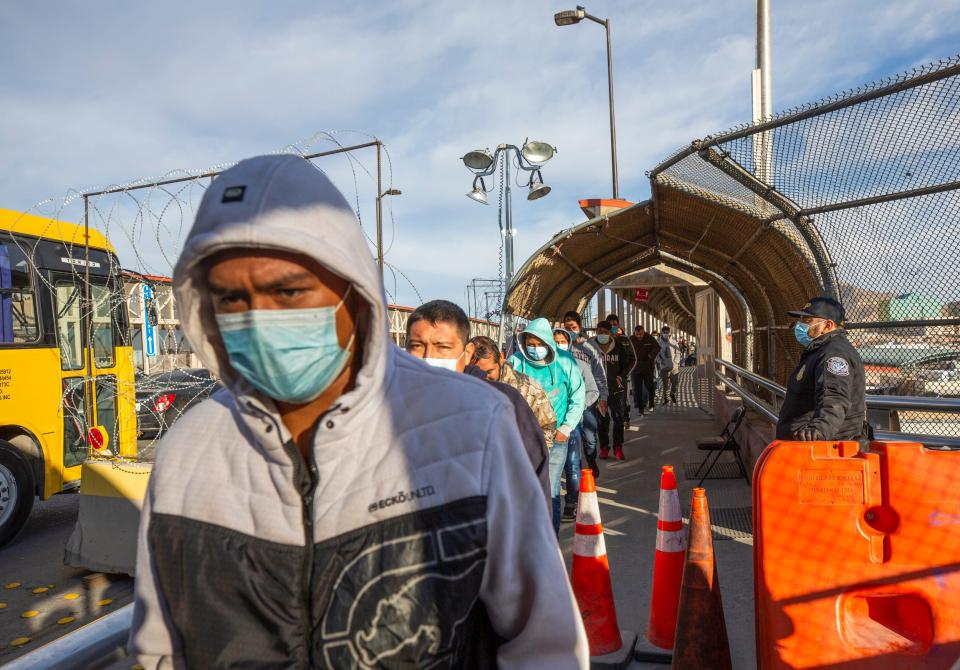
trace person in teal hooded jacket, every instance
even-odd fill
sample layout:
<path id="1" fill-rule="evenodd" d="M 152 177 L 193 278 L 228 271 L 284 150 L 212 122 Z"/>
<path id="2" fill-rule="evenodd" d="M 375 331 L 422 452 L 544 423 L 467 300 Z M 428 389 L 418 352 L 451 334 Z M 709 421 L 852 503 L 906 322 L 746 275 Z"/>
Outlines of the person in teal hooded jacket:
<path id="1" fill-rule="evenodd" d="M 555 346 L 553 330 L 549 321 L 544 318 L 536 318 L 517 337 L 517 348 L 507 361 L 515 370 L 531 377 L 543 387 L 557 416 L 557 429 L 554 444 L 550 451 L 549 467 L 552 497 L 557 498 L 560 492 L 560 480 L 567 453 L 567 441 L 572 432 L 579 424 L 585 408 L 585 384 L 575 357 L 566 351 L 560 350 Z M 555 529 L 559 528 L 559 509 L 555 514 Z"/>

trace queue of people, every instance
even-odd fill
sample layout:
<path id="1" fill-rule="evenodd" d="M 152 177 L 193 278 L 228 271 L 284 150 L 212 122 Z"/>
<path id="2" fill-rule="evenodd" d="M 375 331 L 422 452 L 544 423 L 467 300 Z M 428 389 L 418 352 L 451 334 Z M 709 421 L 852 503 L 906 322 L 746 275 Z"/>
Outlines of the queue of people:
<path id="1" fill-rule="evenodd" d="M 173 274 L 183 330 L 197 355 L 224 387 L 181 418 L 167 433 L 157 454 L 141 514 L 130 650 L 145 668 L 269 667 L 472 667 L 588 669 L 588 642 L 556 538 L 561 521 L 575 518 L 581 455 L 598 478 L 598 458 L 626 459 L 624 431 L 630 420 L 628 390 L 639 415 L 656 410 L 658 385 L 665 403 L 677 403 L 677 376 L 692 350 L 666 326 L 649 334 L 639 325 L 628 338 L 614 313 L 598 323 L 594 337 L 586 337 L 580 314 L 568 311 L 560 322 L 534 318 L 511 342 L 507 352 L 489 337 L 471 336 L 469 319 L 458 305 L 439 299 L 421 305 L 407 320 L 405 352 L 390 341 L 383 281 L 350 206 L 325 175 L 304 158 L 276 154 L 242 161 L 209 184 Z M 804 353 L 789 382 L 776 433 L 781 440 L 863 439 L 871 433 L 865 420 L 863 363 L 843 331 L 844 307 L 829 297 L 816 297 L 791 315 Z"/>

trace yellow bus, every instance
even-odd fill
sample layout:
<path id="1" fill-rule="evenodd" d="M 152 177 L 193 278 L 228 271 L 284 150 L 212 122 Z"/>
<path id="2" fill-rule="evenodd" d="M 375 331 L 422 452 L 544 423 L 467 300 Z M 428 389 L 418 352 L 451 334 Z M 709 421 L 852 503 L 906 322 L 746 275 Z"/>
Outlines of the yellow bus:
<path id="1" fill-rule="evenodd" d="M 0 547 L 12 540 L 24 525 L 37 497 L 42 499 L 79 487 L 82 465 L 91 451 L 91 428 L 101 426 L 108 437 L 105 452 L 135 458 L 137 454 L 133 355 L 127 339 L 127 313 L 117 254 L 107 238 L 91 228 L 88 238 L 82 226 L 0 208 Z M 102 437 L 93 434 L 93 443 L 103 442 Z"/>

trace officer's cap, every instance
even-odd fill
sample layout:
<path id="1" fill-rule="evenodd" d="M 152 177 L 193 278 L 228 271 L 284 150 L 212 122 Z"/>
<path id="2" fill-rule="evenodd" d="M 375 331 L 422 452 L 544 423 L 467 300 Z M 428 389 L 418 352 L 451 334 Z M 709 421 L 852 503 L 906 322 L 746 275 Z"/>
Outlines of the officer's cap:
<path id="1" fill-rule="evenodd" d="M 810 317 L 833 320 L 838 325 L 843 323 L 845 319 L 845 314 L 843 306 L 837 301 L 828 297 L 813 297 L 799 310 L 786 312 L 789 316 L 797 318 Z"/>

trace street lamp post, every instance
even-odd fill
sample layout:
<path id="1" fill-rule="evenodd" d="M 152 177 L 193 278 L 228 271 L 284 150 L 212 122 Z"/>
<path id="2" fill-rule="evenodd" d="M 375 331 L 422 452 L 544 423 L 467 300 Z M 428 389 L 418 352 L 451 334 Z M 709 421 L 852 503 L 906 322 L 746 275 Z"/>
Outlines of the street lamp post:
<path id="1" fill-rule="evenodd" d="M 465 195 L 480 204 L 488 205 L 484 177 L 493 175 L 502 159 L 504 174 L 504 190 L 503 203 L 504 225 L 501 231 L 504 237 L 503 301 L 500 312 L 499 345 L 504 346 L 505 332 L 513 329 L 506 314 L 506 297 L 513 279 L 514 267 L 514 240 L 515 234 L 512 223 L 512 199 L 511 154 L 515 157 L 517 168 L 530 173 L 527 185 L 529 189 L 527 199 L 532 201 L 547 195 L 551 189 L 544 183 L 540 169 L 556 152 L 556 148 L 544 142 L 526 140 L 522 148 L 509 144 L 500 144 L 492 154 L 488 149 L 471 151 L 462 157 L 464 164 L 475 174 L 472 191 Z"/>
<path id="2" fill-rule="evenodd" d="M 574 25 L 585 19 L 589 20 L 604 26 L 606 34 L 609 110 L 610 126 L 613 199 L 619 199 L 618 176 L 616 140 L 612 61 L 611 27 L 609 18 L 605 19 L 600 19 L 586 12 L 584 6 L 577 6 L 575 10 L 568 10 L 559 12 L 554 15 L 555 24 L 559 26 Z"/>
<path id="3" fill-rule="evenodd" d="M 384 275 L 384 260 L 383 237 L 382 212 L 382 201 L 383 197 L 401 195 L 402 191 L 392 188 L 382 192 L 378 191 L 378 195 L 376 199 L 376 217 L 377 227 L 376 232 L 377 262 L 382 280 Z M 378 176 L 378 190 L 380 187 L 380 181 Z"/>

